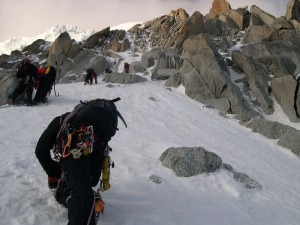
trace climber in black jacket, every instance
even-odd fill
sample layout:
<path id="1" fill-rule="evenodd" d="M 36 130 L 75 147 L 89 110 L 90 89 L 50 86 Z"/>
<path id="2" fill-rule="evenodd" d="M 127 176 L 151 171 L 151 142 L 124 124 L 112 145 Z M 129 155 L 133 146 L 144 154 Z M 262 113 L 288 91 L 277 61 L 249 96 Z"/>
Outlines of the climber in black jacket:
<path id="1" fill-rule="evenodd" d="M 69 225 L 95 224 L 94 209 L 94 192 L 92 188 L 98 184 L 101 174 L 103 159 L 103 154 L 112 136 L 114 136 L 117 129 L 118 117 L 120 114 L 111 100 L 96 99 L 88 102 L 77 105 L 72 112 L 66 113 L 53 119 L 41 136 L 38 141 L 35 151 L 36 156 L 48 176 L 48 183 L 50 188 L 57 188 L 55 196 L 58 202 L 62 204 L 68 208 L 68 213 Z M 56 145 L 55 155 L 59 155 L 59 160 L 52 159 L 51 152 L 55 143 Z M 113 104 L 113 109 L 106 107 L 104 101 L 110 101 L 109 104 Z"/>
<path id="2" fill-rule="evenodd" d="M 31 63 L 29 59 L 24 59 L 18 66 L 18 70 L 16 74 L 16 76 L 18 80 L 18 85 L 11 95 L 9 95 L 8 104 L 10 105 L 14 104 L 17 97 L 24 92 L 25 92 L 25 101 L 26 105 L 32 105 L 32 95 L 33 91 L 34 83 L 38 76 L 38 71 L 36 67 L 32 64 Z"/>

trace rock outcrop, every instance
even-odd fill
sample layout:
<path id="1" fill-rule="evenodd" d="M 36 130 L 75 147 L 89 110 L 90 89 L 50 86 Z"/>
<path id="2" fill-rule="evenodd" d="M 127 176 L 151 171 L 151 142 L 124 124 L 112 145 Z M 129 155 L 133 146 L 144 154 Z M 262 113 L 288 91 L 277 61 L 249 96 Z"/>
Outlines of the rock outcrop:
<path id="1" fill-rule="evenodd" d="M 185 88 L 185 91 L 187 95 L 194 99 L 209 105 L 211 104 L 220 110 L 224 109 L 224 101 L 228 103 L 228 111 L 222 113 L 230 113 L 237 114 L 242 118 L 250 118 L 256 115 L 254 111 L 250 107 L 242 96 L 242 94 L 238 88 L 231 81 L 229 73 L 225 64 L 221 57 L 207 35 L 201 33 L 200 35 L 194 36 L 186 40 L 184 44 L 182 56 L 184 60 L 182 68 L 182 83 Z M 216 99 L 220 104 L 219 108 Z"/>
<path id="2" fill-rule="evenodd" d="M 268 138 L 277 140 L 277 143 L 282 146 L 286 148 L 291 150 L 296 155 L 300 156 L 300 131 L 294 128 L 284 124 L 274 121 L 270 121 L 263 119 L 252 119 L 243 124 L 244 125 L 252 129 L 252 131 L 259 133 L 267 137 Z"/>
<path id="3" fill-rule="evenodd" d="M 217 16 L 219 16 L 223 14 L 228 14 L 230 12 L 231 8 L 230 4 L 225 0 L 214 0 L 212 3 L 212 7 L 210 11 L 210 13 L 212 13 L 216 15 Z"/>
<path id="4" fill-rule="evenodd" d="M 288 3 L 287 7 L 286 18 L 289 20 L 296 20 L 296 21 L 300 22 L 300 1 L 298 0 L 292 0 Z"/>
<path id="5" fill-rule="evenodd" d="M 251 189 L 255 188 L 259 190 L 263 188 L 258 182 L 251 178 L 245 173 L 238 172 L 234 170 L 232 166 L 226 163 L 222 163 L 222 159 L 216 154 L 208 151 L 201 147 L 170 147 L 160 156 L 160 160 L 162 163 L 162 165 L 173 170 L 178 177 L 188 177 L 195 176 L 201 174 L 206 174 L 213 173 L 223 168 L 232 173 L 233 179 L 243 184 L 244 184 L 245 188 Z M 161 183 L 161 178 L 156 176 L 151 175 L 151 180 L 157 183 Z"/>
<path id="6" fill-rule="evenodd" d="M 161 155 L 160 160 L 164 166 L 173 170 L 177 176 L 182 177 L 188 177 L 204 173 L 210 173 L 214 172 L 221 167 L 222 163 L 222 159 L 214 153 L 205 150 L 204 148 L 198 147 L 188 148 L 190 147 L 182 147 L 174 148 L 169 148 Z"/>

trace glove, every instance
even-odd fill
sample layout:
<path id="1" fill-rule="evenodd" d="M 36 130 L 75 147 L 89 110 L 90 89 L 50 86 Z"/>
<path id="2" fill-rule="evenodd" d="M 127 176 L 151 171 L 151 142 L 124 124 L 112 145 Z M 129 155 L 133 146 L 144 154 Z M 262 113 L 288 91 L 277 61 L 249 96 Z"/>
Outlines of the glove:
<path id="1" fill-rule="evenodd" d="M 52 177 L 48 176 L 48 185 L 49 189 L 56 189 L 58 185 L 59 179 L 60 178 Z"/>

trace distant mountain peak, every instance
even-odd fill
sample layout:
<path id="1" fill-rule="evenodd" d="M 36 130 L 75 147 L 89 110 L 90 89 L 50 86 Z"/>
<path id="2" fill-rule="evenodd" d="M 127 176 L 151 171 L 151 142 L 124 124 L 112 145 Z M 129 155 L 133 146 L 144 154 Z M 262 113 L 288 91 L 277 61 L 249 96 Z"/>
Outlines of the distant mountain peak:
<path id="1" fill-rule="evenodd" d="M 0 55 L 5 54 L 10 55 L 12 51 L 17 50 L 21 50 L 25 47 L 31 44 L 38 39 L 42 39 L 46 41 L 52 42 L 56 41 L 55 40 L 61 33 L 68 32 L 71 38 L 74 39 L 79 42 L 83 41 L 93 34 L 97 32 L 98 31 L 92 30 L 81 30 L 78 26 L 74 25 L 57 25 L 38 35 L 34 37 L 13 37 L 3 42 L 0 42 Z M 112 30 L 122 29 L 127 31 L 129 29 L 135 25 L 141 23 L 139 22 L 129 22 L 121 24 L 114 26 L 112 26 L 111 29 Z"/>
<path id="2" fill-rule="evenodd" d="M 74 25 L 57 25 L 38 35 L 34 37 L 14 37 L 9 39 L 4 42 L 0 43 L 0 55 L 3 54 L 8 54 L 8 55 L 14 50 L 22 50 L 24 47 L 29 45 L 38 39 L 42 39 L 46 41 L 53 42 L 61 33 L 68 32 L 71 38 L 76 40 L 77 41 L 82 41 L 89 37 L 91 35 L 97 31 L 91 30 L 82 30 L 78 27 Z"/>

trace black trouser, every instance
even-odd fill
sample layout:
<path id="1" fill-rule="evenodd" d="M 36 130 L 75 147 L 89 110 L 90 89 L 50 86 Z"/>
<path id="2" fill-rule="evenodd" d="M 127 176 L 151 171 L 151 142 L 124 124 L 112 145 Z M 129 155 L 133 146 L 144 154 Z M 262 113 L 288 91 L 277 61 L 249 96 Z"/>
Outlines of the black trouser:
<path id="1" fill-rule="evenodd" d="M 51 81 L 43 80 L 41 82 L 40 80 L 40 85 L 37 91 L 35 96 L 34 101 L 39 102 L 45 102 L 45 98 L 46 98 L 48 93 L 51 89 L 52 85 L 53 84 L 49 82 Z"/>
<path id="2" fill-rule="evenodd" d="M 93 79 L 91 75 L 89 73 L 87 76 L 86 74 L 85 80 L 85 84 L 92 84 L 93 83 Z"/>
<path id="3" fill-rule="evenodd" d="M 81 155 L 80 159 L 75 159 L 71 156 L 62 159 L 61 164 L 65 177 L 66 182 L 66 186 L 64 189 L 64 196 L 57 196 L 59 202 L 62 203 L 61 199 L 67 198 L 68 217 L 69 221 L 68 225 L 95 225 L 94 200 L 94 192 L 92 188 L 91 176 L 91 162 L 90 155 L 86 156 Z"/>
<path id="4" fill-rule="evenodd" d="M 17 87 L 13 92 L 11 95 L 11 99 L 12 99 L 14 103 L 16 99 L 21 93 L 25 92 L 25 102 L 29 104 L 33 103 L 32 102 L 33 85 L 33 83 L 31 82 L 27 83 L 21 82 L 20 81 Z"/>

